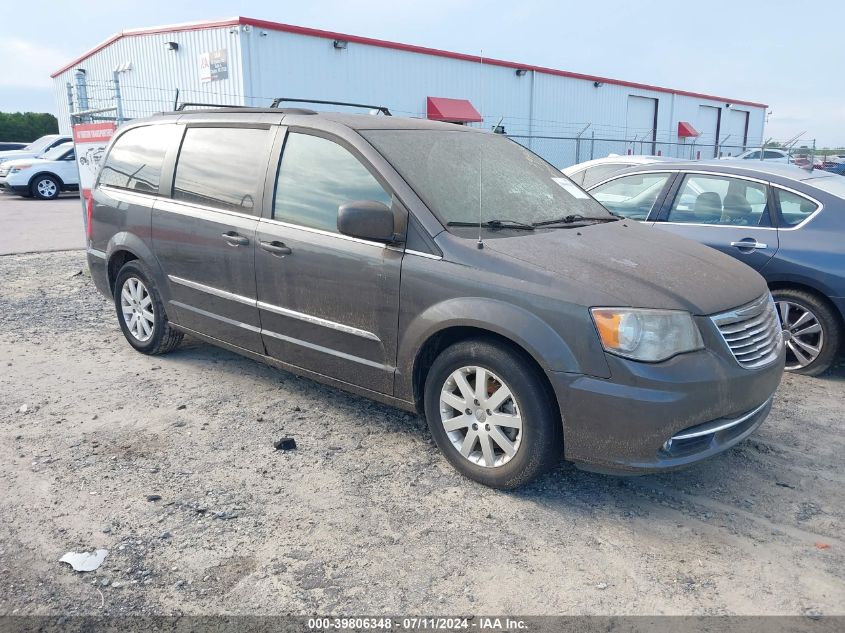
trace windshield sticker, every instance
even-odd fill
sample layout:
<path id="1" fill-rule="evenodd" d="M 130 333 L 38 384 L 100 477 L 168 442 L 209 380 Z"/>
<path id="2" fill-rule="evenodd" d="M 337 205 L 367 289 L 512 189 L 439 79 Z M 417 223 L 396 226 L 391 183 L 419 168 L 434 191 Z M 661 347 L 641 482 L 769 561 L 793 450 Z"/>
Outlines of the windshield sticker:
<path id="1" fill-rule="evenodd" d="M 553 181 L 575 198 L 584 199 L 590 199 L 587 194 L 566 178 L 552 178 Z"/>

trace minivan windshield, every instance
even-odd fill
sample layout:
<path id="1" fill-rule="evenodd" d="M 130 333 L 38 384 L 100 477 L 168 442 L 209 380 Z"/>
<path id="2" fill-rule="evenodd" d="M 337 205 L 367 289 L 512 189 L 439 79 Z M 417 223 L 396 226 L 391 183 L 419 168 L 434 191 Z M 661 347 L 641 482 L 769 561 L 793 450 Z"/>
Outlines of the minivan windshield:
<path id="1" fill-rule="evenodd" d="M 415 130 L 367 130 L 360 132 L 394 167 L 445 226 L 481 223 L 487 227 L 499 230 L 524 226 L 544 228 L 561 221 L 563 226 L 592 221 L 607 221 L 615 219 L 608 211 L 555 168 L 522 146 L 500 135 L 462 131 L 419 129 Z"/>

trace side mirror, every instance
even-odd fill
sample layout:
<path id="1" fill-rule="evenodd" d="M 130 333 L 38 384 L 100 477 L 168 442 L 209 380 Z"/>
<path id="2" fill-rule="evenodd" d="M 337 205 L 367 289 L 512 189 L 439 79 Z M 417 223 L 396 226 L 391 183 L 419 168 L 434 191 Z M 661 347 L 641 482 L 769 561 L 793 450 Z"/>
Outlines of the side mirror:
<path id="1" fill-rule="evenodd" d="M 374 201 L 353 201 L 340 206 L 338 210 L 337 227 L 340 233 L 361 239 L 388 243 L 396 241 L 398 237 L 396 233 L 394 215 L 390 208 L 380 202 Z"/>

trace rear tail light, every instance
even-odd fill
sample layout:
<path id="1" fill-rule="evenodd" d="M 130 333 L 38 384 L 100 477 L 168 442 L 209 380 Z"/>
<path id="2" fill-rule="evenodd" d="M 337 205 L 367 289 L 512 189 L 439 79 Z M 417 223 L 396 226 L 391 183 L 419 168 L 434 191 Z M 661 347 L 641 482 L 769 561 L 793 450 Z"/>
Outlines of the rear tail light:
<path id="1" fill-rule="evenodd" d="M 92 236 L 93 228 L 92 224 L 93 214 L 93 197 L 89 195 L 87 198 L 86 207 L 86 234 L 88 239 L 90 240 Z"/>

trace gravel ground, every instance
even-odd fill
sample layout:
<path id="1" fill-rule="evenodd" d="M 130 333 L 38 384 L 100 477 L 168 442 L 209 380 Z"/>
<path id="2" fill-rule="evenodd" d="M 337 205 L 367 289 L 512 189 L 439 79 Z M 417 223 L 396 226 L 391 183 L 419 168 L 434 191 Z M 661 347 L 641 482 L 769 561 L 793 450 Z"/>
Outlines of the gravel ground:
<path id="1" fill-rule="evenodd" d="M 625 479 L 580 472 L 567 465 L 516 493 L 490 490 L 462 478 L 439 456 L 422 419 L 276 370 L 198 342 L 189 342 L 170 356 L 150 358 L 134 352 L 121 336 L 112 307 L 93 289 L 81 251 L 0 258 L 0 614 L 349 614 L 458 613 L 569 614 L 845 614 L 845 415 L 845 366 L 820 379 L 786 376 L 768 421 L 753 438 L 726 454 L 682 472 Z M 110 554 L 98 571 L 81 574 L 56 561 L 66 552 L 108 548 Z M 286 434 L 297 439 L 296 451 L 274 451 L 273 442 Z"/>

